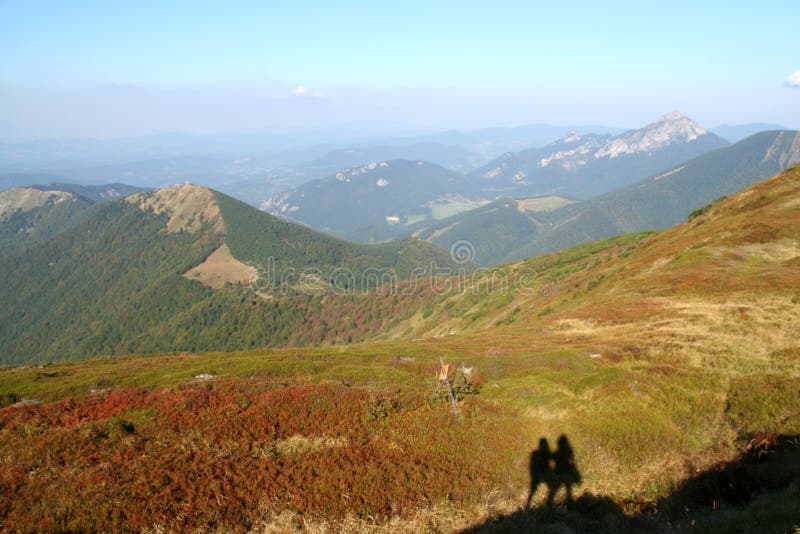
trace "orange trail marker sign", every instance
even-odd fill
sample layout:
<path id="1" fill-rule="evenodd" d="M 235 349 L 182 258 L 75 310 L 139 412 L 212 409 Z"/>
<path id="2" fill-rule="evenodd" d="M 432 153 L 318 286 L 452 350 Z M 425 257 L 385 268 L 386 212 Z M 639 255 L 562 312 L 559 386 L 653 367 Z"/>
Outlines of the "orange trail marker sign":
<path id="1" fill-rule="evenodd" d="M 442 364 L 441 369 L 439 375 L 439 381 L 443 381 L 448 379 L 449 368 L 449 364 Z"/>

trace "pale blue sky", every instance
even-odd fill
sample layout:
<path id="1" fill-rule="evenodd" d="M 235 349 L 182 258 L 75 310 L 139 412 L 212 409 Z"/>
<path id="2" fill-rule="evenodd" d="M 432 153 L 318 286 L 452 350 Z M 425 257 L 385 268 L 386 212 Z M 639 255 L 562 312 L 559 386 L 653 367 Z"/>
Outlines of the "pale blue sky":
<path id="1" fill-rule="evenodd" d="M 524 124 L 529 122 L 586 123 L 638 126 L 671 109 L 679 109 L 707 125 L 763 121 L 800 127 L 800 89 L 785 82 L 800 66 L 800 3 L 795 0 L 750 2 L 487 2 L 321 2 L 121 2 L 57 2 L 0 0 L 0 138 L 139 135 L 167 131 L 207 132 L 244 131 L 282 127 L 306 128 L 343 126 L 409 130 Z"/>

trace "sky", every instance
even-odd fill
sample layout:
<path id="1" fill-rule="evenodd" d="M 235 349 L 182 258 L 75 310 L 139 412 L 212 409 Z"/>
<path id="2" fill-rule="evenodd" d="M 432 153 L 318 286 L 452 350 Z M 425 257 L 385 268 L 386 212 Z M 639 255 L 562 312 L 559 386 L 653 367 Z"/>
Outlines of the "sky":
<path id="1" fill-rule="evenodd" d="M 726 1 L 614 2 L 456 1 L 289 1 L 165 2 L 0 0 L 0 141 L 16 141 L 41 138 L 138 136 L 168 132 L 207 133 L 356 129 L 397 134 L 535 123 L 580 124 L 638 127 L 675 108 L 708 126 L 766 121 L 800 129 L 800 3 L 795 0 L 748 2 Z"/>

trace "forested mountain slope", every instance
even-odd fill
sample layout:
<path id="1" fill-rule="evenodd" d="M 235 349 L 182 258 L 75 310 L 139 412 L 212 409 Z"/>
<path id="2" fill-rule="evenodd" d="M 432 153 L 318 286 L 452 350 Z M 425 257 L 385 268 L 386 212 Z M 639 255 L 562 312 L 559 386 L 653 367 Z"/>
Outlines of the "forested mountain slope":
<path id="1" fill-rule="evenodd" d="M 730 146 L 709 152 L 671 169 L 634 184 L 586 201 L 553 203 L 537 210 L 520 208 L 537 199 L 503 200 L 423 226 L 414 234 L 446 249 L 453 243 L 462 240 L 468 240 L 476 251 L 476 262 L 485 265 L 520 259 L 626 233 L 666 228 L 684 221 L 690 213 L 723 196 L 730 194 L 781 171 L 800 161 L 800 133 L 793 131 L 770 131 L 757 134 Z"/>
<path id="2" fill-rule="evenodd" d="M 552 213 L 545 225 L 529 244 L 509 253 L 506 259 L 517 259 L 555 250 L 587 241 L 604 238 L 627 232 L 666 228 L 682 221 L 693 211 L 706 205 L 718 198 L 735 192 L 800 162 L 800 131 L 772 131 L 757 134 L 735 144 L 703 155 L 666 172 L 630 186 L 585 202 L 564 207 Z"/>
<path id="3" fill-rule="evenodd" d="M 360 288 L 398 282 L 418 266 L 452 265 L 446 253 L 418 239 L 372 246 L 349 243 L 273 217 L 243 203 L 201 187 L 185 185 L 129 196 L 123 200 L 96 205 L 84 221 L 40 244 L 0 259 L 0 274 L 7 282 L 0 289 L 0 349 L 5 363 L 68 359 L 92 355 L 171 350 L 207 350 L 359 339 L 390 314 L 375 314 L 373 307 L 357 308 L 348 320 L 329 310 L 349 309 L 346 301 L 360 298 Z M 309 296 L 334 287 L 343 294 L 337 303 Z M 399 311 L 407 305 L 410 298 L 384 303 Z"/>

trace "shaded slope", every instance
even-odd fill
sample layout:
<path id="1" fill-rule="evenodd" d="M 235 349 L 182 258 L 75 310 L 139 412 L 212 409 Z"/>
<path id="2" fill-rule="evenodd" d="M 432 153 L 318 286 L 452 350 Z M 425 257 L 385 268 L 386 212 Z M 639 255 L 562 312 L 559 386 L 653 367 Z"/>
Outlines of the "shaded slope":
<path id="1" fill-rule="evenodd" d="M 284 220 L 263 212 L 230 197 L 218 193 L 216 198 L 226 224 L 226 241 L 234 257 L 249 264 L 266 267 L 270 258 L 274 258 L 278 269 L 298 269 L 309 268 L 318 269 L 321 275 L 327 275 L 337 268 L 351 270 L 359 279 L 364 270 L 392 268 L 400 278 L 406 278 L 415 267 L 426 266 L 433 260 L 444 266 L 452 264 L 445 252 L 423 241 L 415 239 L 409 239 L 372 245 L 359 244 L 330 236 L 301 225 Z"/>

